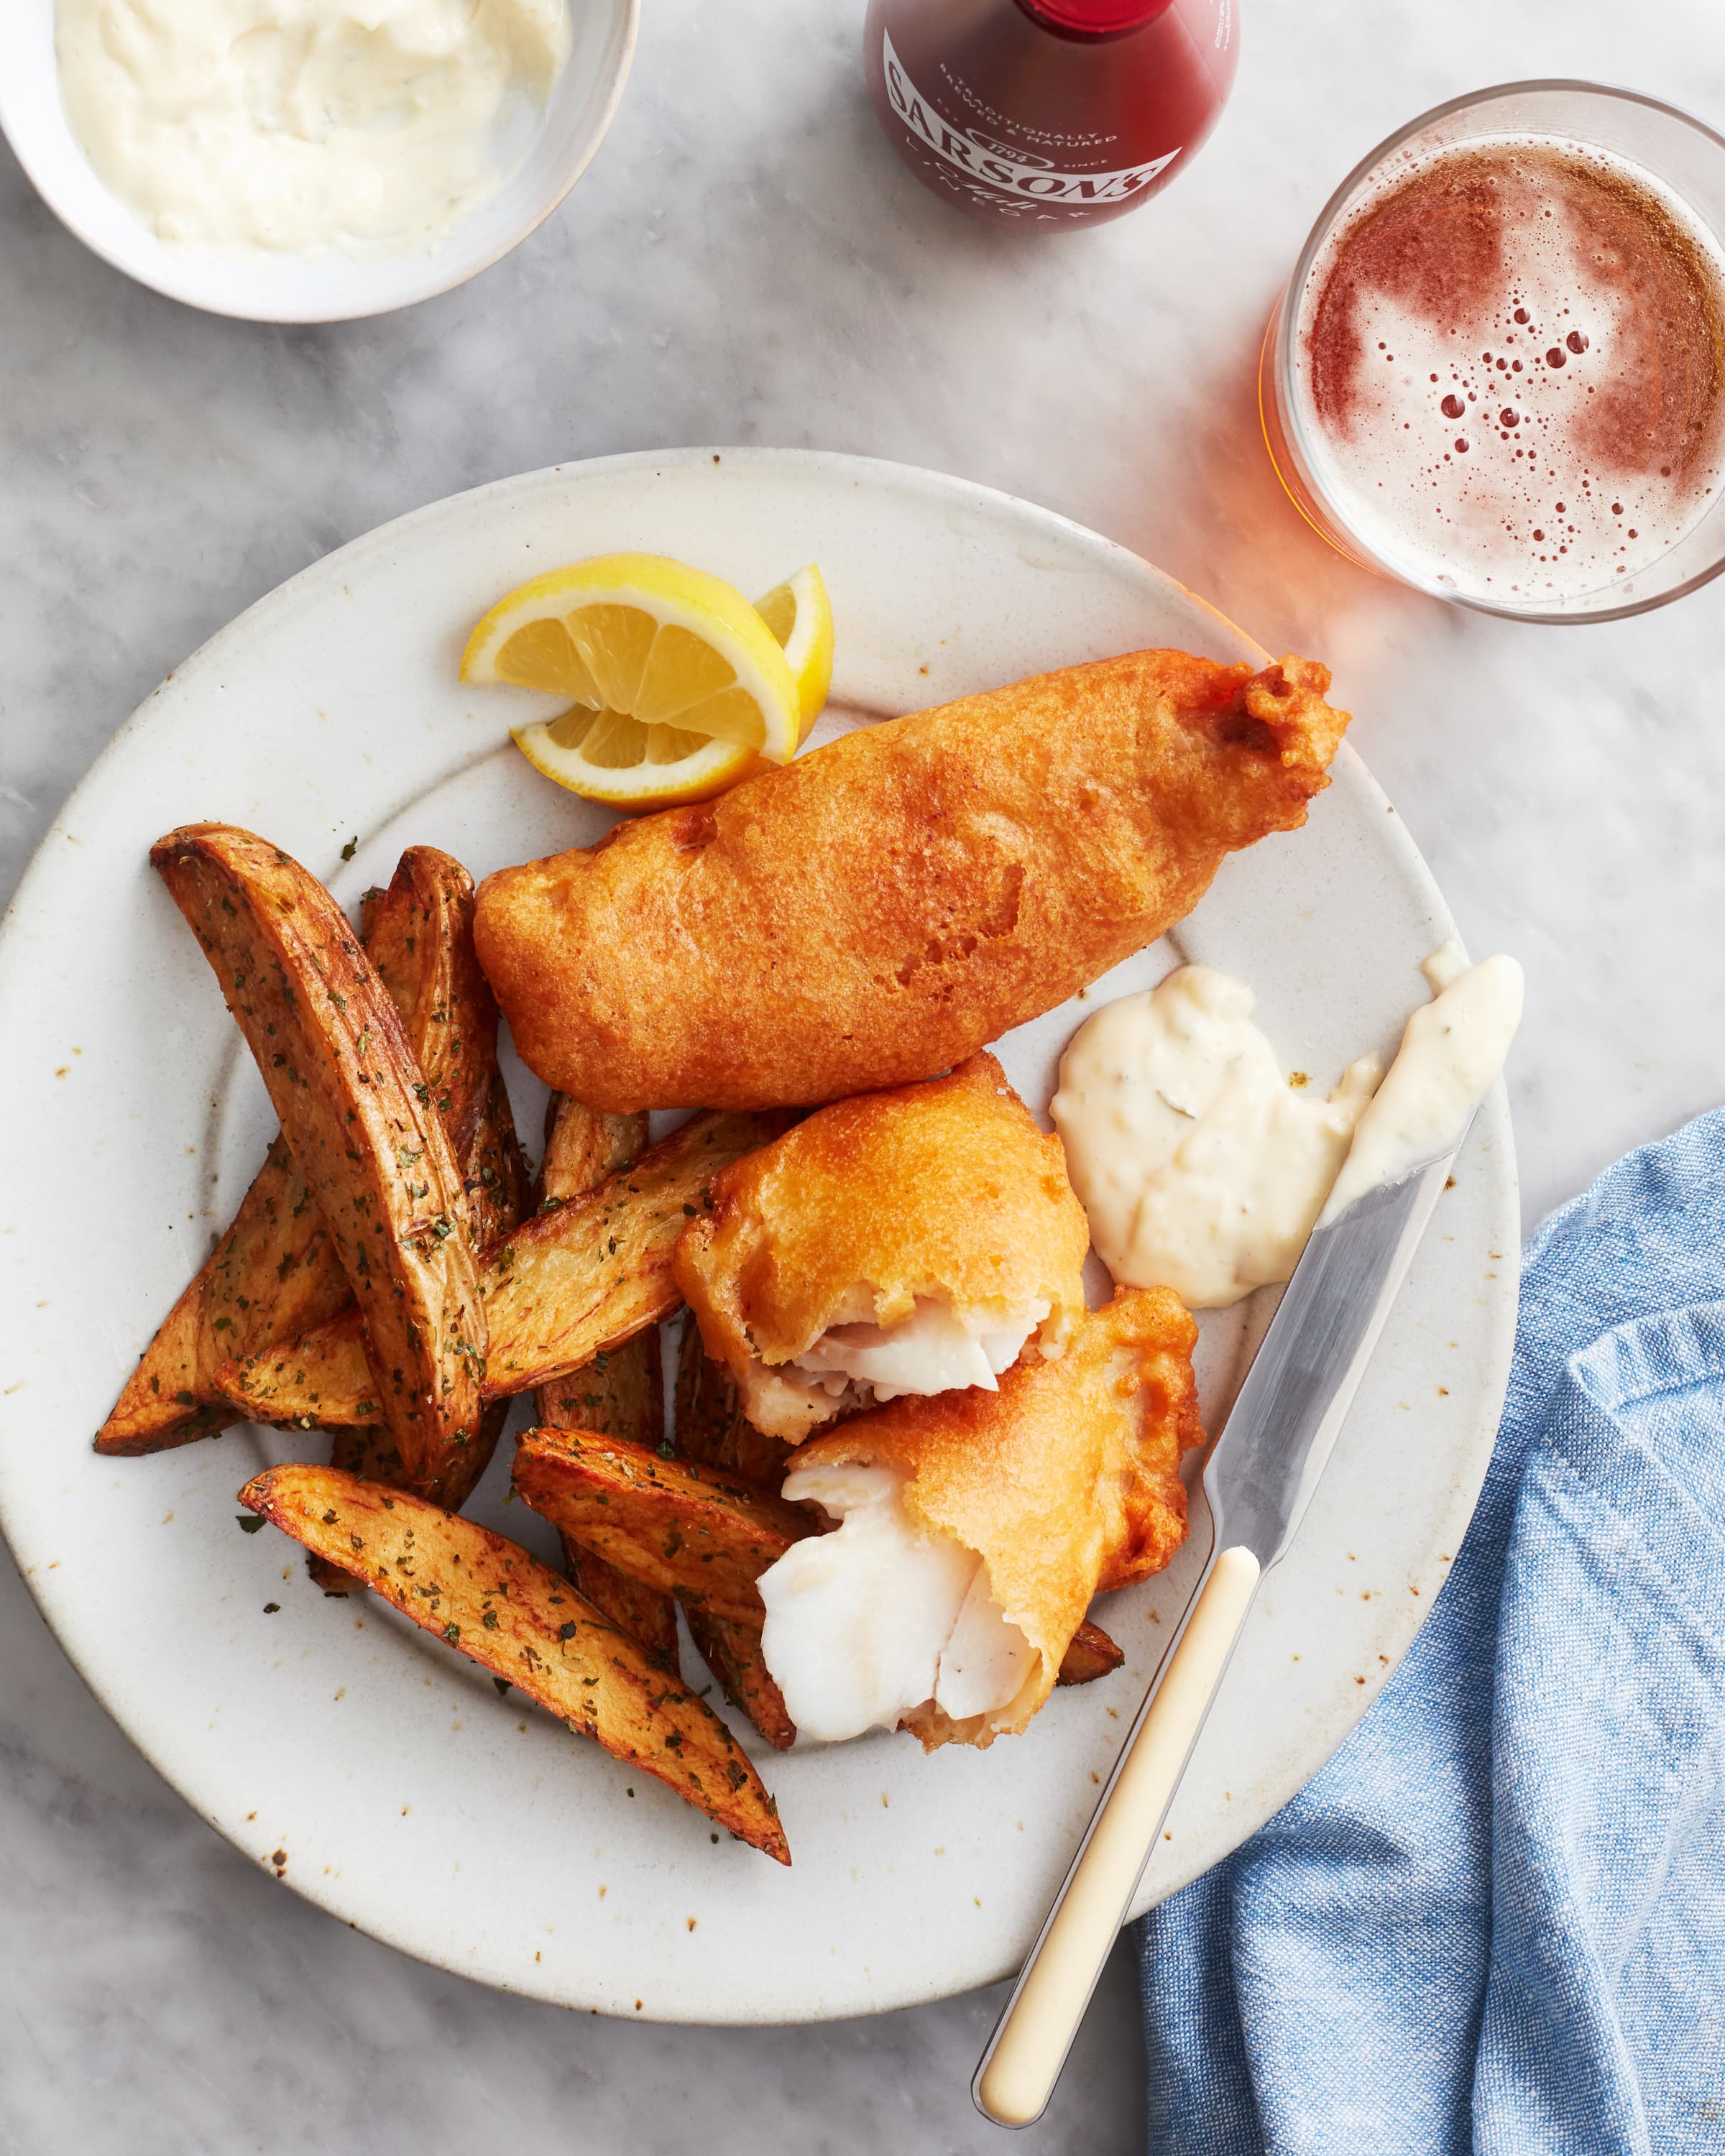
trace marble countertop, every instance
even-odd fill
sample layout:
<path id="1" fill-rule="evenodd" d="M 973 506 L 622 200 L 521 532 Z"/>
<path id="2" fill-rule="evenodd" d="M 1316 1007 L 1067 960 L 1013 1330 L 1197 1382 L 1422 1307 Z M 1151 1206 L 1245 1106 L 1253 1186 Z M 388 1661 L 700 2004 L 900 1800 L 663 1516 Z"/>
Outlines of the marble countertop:
<path id="1" fill-rule="evenodd" d="M 1404 117 L 1481 82 L 1553 74 L 1626 83 L 1725 121 L 1725 58 L 1712 0 L 1668 0 L 1658 10 L 1533 0 L 1255 0 L 1233 105 L 1192 172 L 1137 215 L 1082 236 L 1033 237 L 970 226 L 922 191 L 880 141 L 861 85 L 859 0 L 781 9 L 767 0 L 649 0 L 633 77 L 610 139 L 572 200 L 513 257 L 454 295 L 377 323 L 285 331 L 201 317 L 128 284 L 61 229 L 0 149 L 0 891 L 9 891 L 64 797 L 125 715 L 193 647 L 286 575 L 379 521 L 462 487 L 558 461 L 647 445 L 763 444 L 836 448 L 944 468 L 1045 503 L 1153 558 L 1271 645 L 1324 656 L 1357 720 L 1353 737 L 1421 844 L 1473 949 L 1514 951 L 1529 972 L 1528 1016 L 1511 1073 L 1527 1220 L 1536 1220 L 1619 1152 L 1715 1102 L 1725 1070 L 1717 931 L 1725 916 L 1725 731 L 1712 700 L 1725 584 L 1635 623 L 1563 631 L 1487 622 L 1376 582 L 1323 549 L 1279 495 L 1258 438 L 1252 381 L 1262 322 L 1313 216 L 1342 172 Z M 70 1671 L 8 1568 L 0 1718 L 0 2145 L 118 2155 L 567 2146 L 588 2156 L 978 2151 L 1004 2145 L 970 2110 L 965 2083 L 998 2000 L 989 1993 L 863 2023 L 749 2032 L 625 2026 L 570 2017 L 409 1963 L 286 1893 L 234 1853 L 154 1778 Z M 1141 2145 L 1142 2069 L 1128 1958 L 1119 1953 L 1050 2118 L 1017 2146 L 1111 2156 Z"/>

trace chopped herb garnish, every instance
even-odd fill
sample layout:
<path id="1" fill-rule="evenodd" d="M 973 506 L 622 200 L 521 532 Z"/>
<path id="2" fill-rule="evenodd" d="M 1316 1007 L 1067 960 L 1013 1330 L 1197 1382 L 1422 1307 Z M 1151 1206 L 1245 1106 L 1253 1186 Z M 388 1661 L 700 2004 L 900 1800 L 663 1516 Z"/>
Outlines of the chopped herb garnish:
<path id="1" fill-rule="evenodd" d="M 237 1523 L 244 1533 L 253 1534 L 259 1531 L 264 1523 L 261 1517 L 254 1515 L 236 1516 Z"/>

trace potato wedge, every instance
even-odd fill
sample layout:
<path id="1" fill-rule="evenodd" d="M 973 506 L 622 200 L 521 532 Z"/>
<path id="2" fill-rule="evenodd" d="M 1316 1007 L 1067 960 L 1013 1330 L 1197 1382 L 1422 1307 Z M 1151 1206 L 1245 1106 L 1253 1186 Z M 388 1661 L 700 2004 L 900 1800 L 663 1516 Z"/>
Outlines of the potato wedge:
<path id="1" fill-rule="evenodd" d="M 783 1440 L 757 1430 L 744 1414 L 736 1383 L 726 1366 L 706 1354 L 693 1316 L 685 1323 L 680 1347 L 675 1399 L 675 1447 L 678 1454 L 700 1465 L 716 1467 L 777 1495 L 783 1482 L 793 1449 Z"/>
<path id="2" fill-rule="evenodd" d="M 547 1105 L 536 1209 L 552 1211 L 572 1199 L 583 1196 L 638 1158 L 649 1146 L 649 1119 L 645 1114 L 619 1115 L 593 1110 L 566 1094 L 553 1093 Z"/>
<path id="3" fill-rule="evenodd" d="M 576 1377 L 540 1389 L 536 1398 L 537 1425 L 552 1428 L 595 1428 L 602 1434 L 619 1435 L 650 1446 L 664 1427 L 657 1328 L 651 1328 L 611 1353 L 607 1371 L 601 1375 L 597 1363 Z M 678 1649 L 673 1599 L 619 1572 L 595 1550 L 564 1534 L 561 1538 L 565 1570 L 578 1589 L 606 1614 L 646 1646 L 675 1662 Z M 583 1384 L 588 1388 L 586 1399 L 603 1403 L 596 1408 L 568 1394 Z M 608 1387 L 614 1378 L 624 1399 L 614 1400 Z M 631 1414 L 628 1402 L 638 1402 L 644 1412 Z"/>
<path id="4" fill-rule="evenodd" d="M 649 1329 L 621 1348 L 601 1353 L 581 1371 L 548 1381 L 535 1389 L 535 1419 L 544 1427 L 581 1426 L 656 1446 L 663 1429 L 663 1383 L 657 1332 Z M 611 1176 L 629 1167 L 649 1146 L 649 1127 L 646 1115 L 614 1116 L 591 1110 L 569 1096 L 555 1093 L 547 1106 L 544 1143 L 533 1208 L 536 1217 L 556 1212 L 571 1200 L 586 1196 Z"/>
<path id="5" fill-rule="evenodd" d="M 685 1324 L 680 1350 L 675 1404 L 675 1443 L 677 1456 L 740 1476 L 774 1496 L 783 1482 L 789 1446 L 756 1430 L 743 1413 L 737 1386 L 726 1368 L 707 1356 L 692 1316 Z M 690 1608 L 684 1612 L 693 1642 L 730 1700 L 745 1713 L 758 1732 L 778 1749 L 788 1749 L 794 1743 L 797 1730 L 763 1657 L 760 1623 L 742 1624 Z"/>
<path id="6" fill-rule="evenodd" d="M 350 1306 L 335 1317 L 300 1338 L 280 1343 L 248 1359 L 221 1364 L 217 1378 L 223 1394 L 248 1420 L 285 1428 L 386 1428 L 382 1404 L 372 1380 L 365 1332 L 357 1307 Z"/>
<path id="7" fill-rule="evenodd" d="M 157 843 L 151 859 L 203 947 L 271 1095 L 290 1152 L 316 1195 L 374 1348 L 382 1415 L 409 1473 L 428 1474 L 476 1436 L 485 1329 L 468 1209 L 455 1157 L 393 1000 L 329 893 L 278 847 L 232 825 L 186 825 Z"/>
<path id="8" fill-rule="evenodd" d="M 495 1013 L 466 999 L 454 998 L 449 1008 L 471 1024 L 471 1059 L 490 1075 L 479 1093 L 478 1111 L 468 1135 L 464 1182 L 476 1232 L 495 1236 L 516 1223 L 528 1204 L 531 1181 L 516 1132 L 507 1092 L 495 1063 Z M 408 1474 L 387 1427 L 380 1423 L 334 1428 L 331 1464 L 362 1477 L 411 1491 L 451 1511 L 460 1511 L 489 1465 L 511 1411 L 507 1399 L 482 1408 L 475 1442 L 456 1450 L 429 1474 L 418 1478 Z M 356 1592 L 364 1584 L 344 1569 L 313 1553 L 307 1558 L 311 1574 L 329 1595 Z"/>
<path id="9" fill-rule="evenodd" d="M 514 1394 L 579 1369 L 674 1312 L 680 1301 L 670 1261 L 678 1236 L 719 1168 L 769 1139 L 786 1122 L 782 1116 L 715 1114 L 696 1116 L 586 1196 L 529 1220 L 485 1253 L 480 1284 L 491 1341 L 481 1383 L 486 1399 Z M 224 1394 L 255 1421 L 296 1425 L 376 1423 L 384 1412 L 370 1383 L 361 1336 L 339 1322 L 222 1367 L 218 1378 Z"/>
<path id="10" fill-rule="evenodd" d="M 1123 1664 L 1124 1652 L 1101 1627 L 1086 1619 L 1081 1623 L 1065 1653 L 1056 1681 L 1060 1686 L 1083 1685 L 1110 1674 Z"/>
<path id="11" fill-rule="evenodd" d="M 192 1442 L 244 1419 L 242 1412 L 221 1397 L 213 1373 L 231 1355 L 252 1352 L 290 1329 L 307 1329 L 326 1322 L 351 1300 L 351 1289 L 314 1196 L 278 1133 L 228 1229 L 153 1337 L 95 1443 L 104 1455 L 140 1455 Z"/>
<path id="12" fill-rule="evenodd" d="M 141 1456 L 213 1435 L 244 1419 L 244 1411 L 218 1394 L 200 1370 L 199 1350 L 209 1270 L 241 1229 L 237 1218 L 215 1252 L 181 1295 L 152 1338 L 94 1440 L 95 1450 L 107 1456 Z M 276 1164 L 274 1148 L 248 1194 L 248 1205 Z M 341 1277 L 341 1293 L 346 1294 L 345 1276 Z"/>
<path id="13" fill-rule="evenodd" d="M 437 848 L 413 847 L 404 851 L 388 890 L 368 892 L 362 906 L 365 951 L 399 1010 L 434 1106 L 441 1116 L 458 1163 L 466 1168 L 485 1117 L 495 1115 L 497 1007 L 475 953 L 472 934 L 475 886 L 462 865 Z M 515 1142 L 512 1114 L 506 1116 L 509 1140 Z M 475 1222 L 475 1241 L 485 1240 Z"/>
<path id="14" fill-rule="evenodd" d="M 810 1513 L 719 1471 L 663 1459 L 647 1448 L 579 1430 L 536 1430 L 522 1434 L 512 1473 L 516 1493 L 560 1530 L 595 1550 L 630 1576 L 709 1614 L 758 1626 L 764 1617 L 755 1580 L 796 1541 L 818 1530 Z"/>
<path id="15" fill-rule="evenodd" d="M 215 1374 L 224 1362 L 313 1329 L 352 1301 L 350 1286 L 315 1197 L 279 1133 L 230 1225 L 151 1343 L 95 1442 L 103 1454 L 140 1455 L 191 1441 L 241 1420 L 244 1412 L 221 1397 Z M 403 855 L 388 889 L 369 891 L 362 902 L 362 941 L 401 1014 L 429 1089 L 459 1153 L 477 1120 L 488 1070 L 495 1076 L 496 1009 L 472 952 L 473 884 L 459 863 L 434 848 L 411 848 Z"/>
<path id="16" fill-rule="evenodd" d="M 659 1328 L 652 1327 L 613 1350 L 601 1350 L 584 1368 L 535 1389 L 536 1419 L 540 1427 L 583 1429 L 603 1436 L 619 1436 L 656 1452 L 663 1446 L 665 1427 L 664 1394 Z"/>
<path id="17" fill-rule="evenodd" d="M 660 1332 L 655 1326 L 609 1353 L 603 1351 L 583 1370 L 536 1389 L 534 1419 L 540 1427 L 583 1427 L 655 1449 L 662 1442 L 665 1417 Z M 616 1116 L 594 1111 L 567 1096 L 553 1095 L 547 1108 L 536 1212 L 548 1212 L 588 1192 L 634 1159 L 648 1144 L 648 1119 L 644 1115 Z M 674 1666 L 678 1649 L 675 1605 L 671 1598 L 620 1573 L 594 1551 L 564 1535 L 561 1537 L 564 1568 L 579 1591 L 612 1621 Z"/>
<path id="18" fill-rule="evenodd" d="M 778 1750 L 790 1750 L 798 1734 L 778 1686 L 768 1667 L 762 1650 L 762 1630 L 758 1622 L 748 1625 L 686 1609 L 685 1614 L 696 1645 L 728 1700 L 745 1714 L 757 1732 Z"/>
<path id="19" fill-rule="evenodd" d="M 492 1342 L 485 1374 L 486 1390 L 497 1394 L 526 1389 L 586 1366 L 601 1349 L 608 1349 L 670 1315 L 681 1301 L 671 1270 L 671 1255 L 685 1224 L 706 1201 L 711 1181 L 721 1168 L 768 1141 L 788 1119 L 772 1115 L 714 1113 L 697 1116 L 589 1193 L 534 1219 L 489 1253 L 481 1288 Z"/>
<path id="20" fill-rule="evenodd" d="M 564 1569 L 576 1589 L 604 1616 L 665 1666 L 675 1671 L 679 1658 L 674 1599 L 629 1577 L 591 1548 L 562 1536 Z"/>
<path id="21" fill-rule="evenodd" d="M 773 1801 L 723 1722 L 636 1644 L 606 1621 L 571 1586 L 517 1545 L 473 1522 L 329 1466 L 295 1464 L 264 1471 L 241 1489 L 239 1501 L 325 1558 L 352 1568 L 393 1605 L 620 1758 L 656 1777 L 737 1837 L 785 1865 L 791 1858 Z"/>
<path id="22" fill-rule="evenodd" d="M 582 1430 L 619 1437 L 652 1451 L 661 1443 L 665 1424 L 659 1329 L 653 1327 L 608 1354 L 603 1353 L 585 1370 L 538 1389 L 535 1398 L 536 1419 L 541 1427 Z M 675 1606 L 672 1597 L 619 1571 L 595 1550 L 567 1535 L 561 1536 L 565 1568 L 574 1584 L 601 1611 L 651 1650 L 675 1661 L 678 1650 Z"/>

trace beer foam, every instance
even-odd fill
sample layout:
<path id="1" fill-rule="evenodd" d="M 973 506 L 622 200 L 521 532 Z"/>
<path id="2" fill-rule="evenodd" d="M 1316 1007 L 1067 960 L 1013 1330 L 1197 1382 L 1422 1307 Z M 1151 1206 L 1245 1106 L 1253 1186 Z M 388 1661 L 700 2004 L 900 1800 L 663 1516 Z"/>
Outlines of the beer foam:
<path id="1" fill-rule="evenodd" d="M 1626 585 L 1691 531 L 1718 496 L 1722 480 L 1719 331 L 1725 311 L 1725 260 L 1679 202 L 1651 175 L 1625 161 L 1549 138 L 1503 136 L 1403 163 L 1341 224 L 1307 280 L 1297 330 L 1297 399 L 1315 475 L 1345 521 L 1377 557 L 1428 588 L 1512 605 L 1558 604 Z"/>

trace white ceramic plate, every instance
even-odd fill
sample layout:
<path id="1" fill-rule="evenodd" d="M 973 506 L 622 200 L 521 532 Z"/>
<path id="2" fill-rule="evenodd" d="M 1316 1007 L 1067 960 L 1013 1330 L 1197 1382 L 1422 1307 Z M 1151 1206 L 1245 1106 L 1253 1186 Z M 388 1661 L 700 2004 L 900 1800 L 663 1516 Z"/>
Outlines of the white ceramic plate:
<path id="1" fill-rule="evenodd" d="M 112 265 L 170 297 L 219 315 L 272 321 L 321 322 L 383 314 L 454 288 L 506 255 L 542 222 L 572 188 L 594 156 L 619 102 L 637 36 L 639 0 L 578 0 L 572 10 L 572 52 L 519 161 L 495 193 L 469 212 L 434 246 L 276 254 L 262 250 L 180 249 L 169 245 L 99 177 L 68 123 L 60 95 L 54 42 L 55 0 L 6 0 L 0 7 L 0 128 L 43 198 L 72 232 Z"/>
<path id="2" fill-rule="evenodd" d="M 506 742 L 523 701 L 457 685 L 456 655 L 476 613 L 522 578 L 593 552 L 635 547 L 683 555 L 756 592 L 818 557 L 835 606 L 839 695 L 852 716 L 904 711 L 1064 663 L 1157 643 L 1261 660 L 1248 638 L 1142 560 L 1040 510 L 949 478 L 841 457 L 730 450 L 619 458 L 504 482 L 410 516 L 331 556 L 252 608 L 180 669 L 120 732 L 43 844 L 0 946 L 0 1014 L 12 1081 L 0 1148 L 0 1517 L 43 1612 L 97 1694 L 159 1769 L 230 1840 L 336 1914 L 436 1964 L 566 2005 L 675 2020 L 796 2021 L 893 2008 L 999 1978 L 1025 1951 L 1209 1542 L 1204 1516 L 1171 1572 L 1100 1611 L 1128 1653 L 1122 1673 L 1056 1696 L 1022 1738 L 928 1757 L 900 1735 L 782 1758 L 752 1744 L 779 1800 L 796 1861 L 787 1872 L 726 1840 L 656 1784 L 638 1779 L 379 1605 L 324 1599 L 283 1537 L 239 1532 L 234 1492 L 259 1465 L 305 1443 L 244 1430 L 145 1460 L 100 1460 L 89 1444 L 138 1353 L 244 1188 L 272 1127 L 264 1096 L 194 942 L 146 865 L 149 843 L 182 820 L 228 818 L 270 834 L 352 903 L 412 840 L 446 846 L 476 872 L 592 836 L 604 819 L 537 778 Z M 1515 1301 L 1516 1202 L 1507 1113 L 1501 1091 L 1486 1104 L 1294 1548 L 1266 1584 L 1140 1900 L 1145 1907 L 1230 1851 L 1311 1777 L 1368 1704 L 1429 1609 L 1476 1502 L 1506 1381 Z M 1449 916 L 1396 815 L 1346 749 L 1307 828 L 1236 857 L 1179 936 L 1003 1045 L 1009 1073 L 1040 1109 L 1061 1044 L 1087 1009 L 1192 955 L 1245 975 L 1284 1060 L 1325 1086 L 1363 1049 L 1391 1049 Z M 1205 1320 L 1206 1396 L 1224 1398 L 1260 1310 Z M 480 1508 L 543 1550 L 542 1522 L 502 1502 L 501 1458 Z M 522 1129 L 536 1136 L 536 1093 L 522 1075 Z"/>

